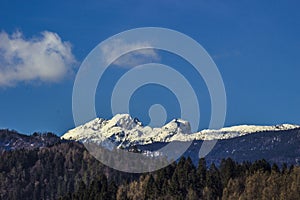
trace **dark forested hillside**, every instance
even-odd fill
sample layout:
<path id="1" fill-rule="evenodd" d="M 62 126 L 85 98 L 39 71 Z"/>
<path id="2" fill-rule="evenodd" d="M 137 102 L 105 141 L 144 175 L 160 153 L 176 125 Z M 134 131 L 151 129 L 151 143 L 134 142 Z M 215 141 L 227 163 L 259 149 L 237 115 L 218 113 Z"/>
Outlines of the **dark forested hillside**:
<path id="1" fill-rule="evenodd" d="M 50 146 L 59 143 L 63 142 L 58 136 L 54 134 L 49 132 L 43 133 L 33 133 L 31 136 L 27 135 L 21 134 L 13 130 L 3 129 L 1 130 L 0 131 L 0 151 L 5 151 L 21 149 L 35 149 L 37 148 Z"/>
<path id="2" fill-rule="evenodd" d="M 118 172 L 104 166 L 88 154 L 83 146 L 75 142 L 57 144 L 51 147 L 44 148 L 37 150 L 27 150 L 23 149 L 12 151 L 6 151 L 1 153 L 0 162 L 0 199 L 119 199 L 232 199 L 272 199 L 299 199 L 300 183 L 300 167 L 271 165 L 264 160 L 259 160 L 252 163 L 247 162 L 239 164 L 230 159 L 223 159 L 219 167 L 213 164 L 207 166 L 205 159 L 200 159 L 198 166 L 194 166 L 191 159 L 183 157 L 176 163 L 153 173 L 143 174 L 130 174 Z"/>
<path id="3" fill-rule="evenodd" d="M 252 163 L 247 163 L 237 164 L 231 159 L 223 159 L 219 168 L 213 164 L 207 167 L 204 159 L 200 159 L 198 167 L 193 166 L 191 159 L 182 157 L 179 162 L 165 168 L 154 173 L 141 175 L 139 179 L 117 186 L 110 182 L 104 177 L 94 180 L 91 185 L 87 185 L 82 182 L 78 190 L 72 194 L 65 195 L 61 200 L 78 199 L 115 199 L 119 200 L 166 199 L 183 199 L 196 200 L 203 199 L 207 200 L 222 199 L 226 200 L 239 199 L 248 199 L 246 200 L 261 199 L 265 200 L 274 199 L 278 199 L 293 200 L 300 199 L 300 167 L 292 167 L 288 168 L 283 165 L 281 169 L 275 164 L 271 166 L 264 160 L 259 160 Z"/>
<path id="4" fill-rule="evenodd" d="M 31 199 L 116 199 L 120 200 L 127 199 L 216 199 L 300 199 L 300 167 L 289 164 L 277 164 L 269 163 L 262 158 L 255 161 L 251 158 L 252 162 L 237 162 L 227 156 L 223 153 L 224 159 L 219 158 L 215 165 L 212 158 L 208 156 L 209 161 L 203 158 L 199 160 L 196 165 L 190 157 L 184 157 L 165 168 L 152 173 L 140 174 L 132 174 L 120 172 L 106 167 L 89 154 L 83 145 L 77 142 L 60 140 L 57 136 L 50 133 L 42 134 L 35 134 L 31 136 L 24 136 L 14 132 L 5 131 L 0 134 L 2 150 L 0 154 L 0 199 Z M 285 140 L 287 136 L 295 138 L 284 141 L 292 147 L 293 151 L 298 148 L 296 144 L 299 131 L 297 130 L 290 135 L 277 135 L 276 140 Z M 260 147 L 266 149 L 269 143 L 273 143 L 273 150 L 279 143 L 268 141 L 269 135 L 263 134 L 266 146 Z M 254 137 L 244 149 L 257 146 L 254 141 L 260 141 L 258 134 Z M 243 142 L 245 138 L 241 138 L 235 144 L 222 146 L 230 148 L 237 148 L 239 142 Z M 216 149 L 220 148 L 217 143 Z M 284 155 L 285 151 L 280 153 Z M 292 157 L 294 155 L 286 155 Z"/>
<path id="5" fill-rule="evenodd" d="M 103 165 L 88 153 L 85 149 L 83 145 L 75 142 L 70 142 L 66 143 L 61 143 L 48 147 L 33 150 L 29 149 L 22 149 L 11 151 L 5 151 L 0 154 L 0 199 L 55 199 L 69 192 L 74 192 L 79 186 L 82 181 L 89 186 L 95 177 L 106 175 L 105 176 L 120 184 L 123 180 L 133 180 L 131 179 L 137 175 L 131 174 L 119 173 Z"/>

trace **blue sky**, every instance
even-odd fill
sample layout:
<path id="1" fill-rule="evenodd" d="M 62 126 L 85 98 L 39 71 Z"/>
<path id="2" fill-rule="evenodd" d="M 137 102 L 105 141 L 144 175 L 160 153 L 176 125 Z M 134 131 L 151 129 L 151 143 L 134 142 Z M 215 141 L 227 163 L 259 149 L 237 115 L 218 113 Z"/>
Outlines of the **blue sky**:
<path id="1" fill-rule="evenodd" d="M 87 2 L 77 1 L 10 1 L 0 1 L 0 100 L 0 128 L 8 128 L 17 130 L 24 133 L 31 133 L 35 131 L 52 131 L 60 135 L 74 126 L 72 115 L 72 89 L 76 73 L 82 61 L 93 48 L 100 42 L 113 35 L 126 30 L 141 27 L 163 27 L 179 31 L 191 37 L 201 44 L 213 58 L 223 78 L 227 96 L 227 109 L 226 126 L 241 124 L 272 124 L 289 123 L 300 124 L 300 84 L 299 80 L 300 68 L 300 14 L 298 10 L 300 5 L 299 1 L 170 1 L 91 1 Z M 131 114 L 138 117 L 147 123 L 148 117 L 146 107 L 154 103 L 160 102 L 168 107 L 168 119 L 178 116 L 178 112 L 176 99 L 164 88 L 152 86 L 145 86 L 134 94 L 137 103 L 133 103 Z M 197 94 L 201 101 L 201 128 L 207 127 L 210 113 L 210 104 L 205 86 L 202 82 Z M 158 52 L 161 62 L 174 66 L 179 65 L 188 65 L 174 56 L 164 52 Z M 46 57 L 41 50 L 50 41 L 60 49 L 61 57 Z M 11 52 L 14 48 L 4 41 L 14 41 L 27 60 L 22 62 L 2 52 Z M 111 114 L 105 105 L 96 104 L 98 117 L 110 118 Z M 111 68 L 111 73 L 107 72 L 106 79 L 113 82 L 124 69 Z M 99 91 L 96 95 L 96 100 L 109 98 L 99 85 Z M 19 73 L 15 71 L 14 65 L 21 66 L 25 71 Z M 151 97 L 153 92 L 164 98 L 158 99 Z M 192 76 L 191 81 L 197 81 Z M 27 44 L 27 48 L 20 47 Z"/>

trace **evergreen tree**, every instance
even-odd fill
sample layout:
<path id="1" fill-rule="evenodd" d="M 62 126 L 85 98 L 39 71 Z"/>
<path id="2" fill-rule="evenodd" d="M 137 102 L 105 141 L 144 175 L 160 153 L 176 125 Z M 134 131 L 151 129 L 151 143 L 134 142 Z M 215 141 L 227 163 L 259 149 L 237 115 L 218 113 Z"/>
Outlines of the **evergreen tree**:
<path id="1" fill-rule="evenodd" d="M 278 166 L 275 162 L 272 166 L 271 171 L 274 173 L 279 173 L 280 171 Z"/>
<path id="2" fill-rule="evenodd" d="M 206 185 L 206 179 L 207 169 L 206 162 L 205 158 L 200 158 L 197 169 L 196 176 L 197 180 L 196 178 L 196 191 L 199 197 L 202 197 L 202 192 L 204 188 Z"/>
<path id="3" fill-rule="evenodd" d="M 159 188 L 158 188 L 152 175 L 150 175 L 146 188 L 145 195 L 145 199 L 152 199 L 154 200 L 158 198 L 159 190 Z"/>
<path id="4" fill-rule="evenodd" d="M 222 185 L 227 185 L 228 182 L 230 178 L 235 178 L 236 176 L 236 165 L 234 161 L 230 158 L 226 158 L 228 159 L 222 159 L 220 166 L 220 172 L 222 181 Z"/>
<path id="5" fill-rule="evenodd" d="M 208 195 L 209 199 L 220 199 L 222 196 L 222 192 L 223 190 L 221 178 L 219 171 L 215 165 L 214 162 L 210 167 L 208 172 L 207 173 L 207 187 L 209 191 Z"/>

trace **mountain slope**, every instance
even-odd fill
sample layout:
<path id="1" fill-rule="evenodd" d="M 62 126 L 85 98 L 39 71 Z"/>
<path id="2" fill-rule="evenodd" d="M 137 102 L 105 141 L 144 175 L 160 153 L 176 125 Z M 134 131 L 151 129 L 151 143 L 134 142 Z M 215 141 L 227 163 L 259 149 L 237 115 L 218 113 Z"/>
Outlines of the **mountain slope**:
<path id="1" fill-rule="evenodd" d="M 93 142 L 100 143 L 108 141 L 119 147 L 124 147 L 124 148 L 136 145 L 144 145 L 156 142 L 188 141 L 197 140 L 218 140 L 234 138 L 249 134 L 267 131 L 280 131 L 296 129 L 300 127 L 297 125 L 285 124 L 273 126 L 265 126 L 243 125 L 223 128 L 218 130 L 203 130 L 192 134 L 189 122 L 181 119 L 175 119 L 160 128 L 152 128 L 148 126 L 143 126 L 141 122 L 137 118 L 133 118 L 127 114 L 118 114 L 109 120 L 97 118 L 83 125 L 70 130 L 60 138 L 74 140 L 84 142 Z"/>
<path id="2" fill-rule="evenodd" d="M 261 159 L 264 159 L 271 163 L 276 163 L 281 166 L 284 163 L 296 165 L 300 165 L 300 128 L 295 128 L 297 129 L 293 129 L 278 131 L 269 131 L 259 132 L 229 139 L 219 140 L 215 146 L 212 150 L 205 158 L 210 162 L 220 163 L 221 159 L 229 157 L 239 162 L 248 161 L 253 161 Z M 188 156 L 192 157 L 195 163 L 199 160 L 198 153 L 202 143 L 201 141 L 195 141 L 186 152 L 184 156 Z"/>
<path id="3" fill-rule="evenodd" d="M 0 151 L 14 150 L 21 149 L 33 149 L 43 147 L 45 147 L 61 142 L 61 140 L 59 137 L 52 133 L 46 133 L 42 134 L 36 133 L 30 136 L 21 134 L 15 131 L 4 129 L 5 130 L 0 130 Z"/>
<path id="4" fill-rule="evenodd" d="M 295 126 L 283 125 L 285 126 L 274 126 L 265 128 L 248 126 L 243 126 L 224 128 L 219 130 L 220 134 L 217 135 L 218 131 L 209 132 L 208 130 L 199 132 L 213 133 L 212 135 L 221 138 L 212 150 L 206 157 L 208 163 L 214 162 L 218 164 L 224 158 L 230 157 L 239 162 L 259 160 L 263 158 L 272 163 L 282 164 L 283 163 L 300 165 L 300 129 Z M 184 133 L 183 129 L 186 128 L 181 120 L 174 120 L 162 128 L 156 130 L 165 131 L 156 133 L 162 133 L 163 137 L 152 138 L 152 141 L 144 135 L 141 140 L 127 136 L 127 138 L 119 135 L 119 140 L 124 143 L 119 143 L 120 147 L 125 144 L 131 151 L 130 146 L 135 144 L 133 147 L 136 152 L 148 153 L 159 151 L 159 149 L 168 144 L 172 139 L 178 135 L 193 136 L 193 133 Z M 58 143 L 64 143 L 68 141 L 63 140 L 51 133 L 45 134 L 34 134 L 30 136 L 20 134 L 15 131 L 4 130 L 0 130 L 0 152 L 22 149 L 34 149 L 44 147 L 48 147 Z M 118 135 L 115 130 L 123 132 L 131 128 L 133 133 L 136 129 L 143 130 L 142 124 L 137 119 L 133 119 L 134 125 L 129 115 L 126 122 L 120 115 L 114 127 L 110 125 L 105 127 L 112 131 L 108 134 L 103 136 L 103 138 L 107 137 L 111 140 L 116 138 L 110 136 Z M 82 138 L 76 138 L 80 141 L 84 141 L 81 139 L 89 140 L 91 133 L 96 135 L 93 139 L 98 142 L 98 134 L 102 126 L 109 124 L 106 120 L 97 119 L 99 120 L 92 123 L 81 126 L 81 129 L 86 130 L 83 134 Z M 194 140 L 191 145 L 184 154 L 185 157 L 190 156 L 195 164 L 199 161 L 199 153 L 203 140 Z M 234 129 L 237 136 L 231 138 L 225 139 L 228 135 L 228 133 L 231 137 Z M 173 127 L 174 132 L 170 132 L 170 137 L 167 137 L 169 133 L 167 130 L 172 130 Z M 125 128 L 119 127 L 124 124 L 128 124 Z M 181 145 L 180 143 L 186 141 L 182 140 L 176 144 Z M 75 133 L 78 134 L 77 129 L 74 129 Z M 97 123 L 100 121 L 105 122 L 101 124 Z M 90 126 L 95 128 L 91 130 Z M 68 133 L 75 134 L 72 131 Z M 251 128 L 252 132 L 247 128 Z M 139 145 L 138 141 L 142 141 Z M 146 145 L 145 141 L 149 142 Z M 142 140 L 145 138 L 149 140 Z M 228 131 L 224 133 L 224 130 Z"/>
<path id="5" fill-rule="evenodd" d="M 189 122 L 179 119 L 175 119 L 170 122 L 164 126 L 160 128 L 152 128 L 148 126 L 143 126 L 141 122 L 137 118 L 133 118 L 127 114 L 118 114 L 110 120 L 105 120 L 101 118 L 97 118 L 83 125 L 69 131 L 60 138 L 66 139 L 70 139 L 84 142 L 88 141 L 95 142 L 103 142 L 106 140 L 108 140 L 114 144 L 119 147 L 128 147 L 133 145 L 144 144 L 149 144 L 155 142 L 169 142 L 174 140 L 174 138 L 184 138 L 191 134 L 191 130 Z"/>

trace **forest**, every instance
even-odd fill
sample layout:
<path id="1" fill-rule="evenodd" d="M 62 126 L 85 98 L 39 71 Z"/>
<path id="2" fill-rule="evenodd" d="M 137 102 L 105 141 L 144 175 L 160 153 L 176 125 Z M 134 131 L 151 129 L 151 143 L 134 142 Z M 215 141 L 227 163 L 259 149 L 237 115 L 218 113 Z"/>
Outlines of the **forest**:
<path id="1" fill-rule="evenodd" d="M 184 157 L 168 166 L 155 172 L 140 174 L 131 174 L 117 171 L 106 167 L 89 154 L 82 144 L 75 142 L 58 143 L 49 147 L 33 149 L 23 149 L 1 152 L 0 161 L 0 199 L 58 199 L 62 200 L 75 199 L 112 199 L 121 200 L 130 199 L 134 200 L 147 199 L 224 199 L 300 199 L 300 166 L 286 165 L 278 166 L 262 159 L 251 163 L 247 162 L 238 163 L 230 158 L 223 159 L 219 165 L 207 164 L 205 158 L 201 158 L 196 167 L 189 157 Z"/>

